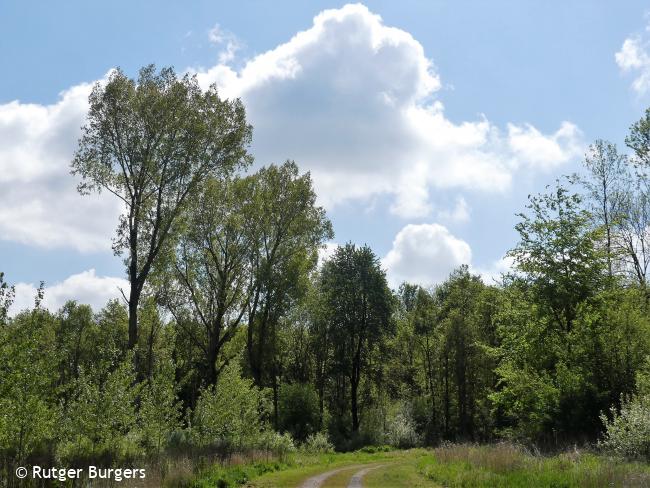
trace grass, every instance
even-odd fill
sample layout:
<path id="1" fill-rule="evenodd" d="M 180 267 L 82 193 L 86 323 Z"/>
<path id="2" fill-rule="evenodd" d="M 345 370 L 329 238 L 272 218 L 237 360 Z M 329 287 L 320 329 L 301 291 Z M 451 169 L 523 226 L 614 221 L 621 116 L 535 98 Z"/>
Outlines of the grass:
<path id="1" fill-rule="evenodd" d="M 364 477 L 363 486 L 367 488 L 408 487 L 411 488 L 436 488 L 442 486 L 425 476 L 417 470 L 417 458 L 412 460 L 383 466 L 383 467 L 371 471 Z"/>
<path id="2" fill-rule="evenodd" d="M 312 455 L 299 454 L 295 456 L 293 463 L 289 470 L 265 475 L 253 481 L 249 486 L 257 488 L 268 488 L 291 487 L 299 486 L 306 479 L 324 472 L 341 468 L 351 467 L 351 469 L 336 476 L 335 480 L 340 479 L 348 480 L 357 471 L 367 464 L 375 464 L 399 459 L 405 456 L 406 451 L 370 452 L 357 451 L 350 453 L 343 453 Z M 332 480 L 328 478 L 326 486 L 331 486 Z"/>
<path id="3" fill-rule="evenodd" d="M 650 486 L 650 464 L 628 463 L 582 451 L 575 450 L 553 456 L 536 455 L 519 446 L 508 444 L 498 444 L 488 446 L 464 445 L 451 445 L 431 450 L 419 449 L 400 451 L 367 450 L 350 453 L 322 454 L 318 455 L 297 453 L 282 461 L 264 461 L 246 462 L 242 459 L 240 464 L 216 465 L 203 471 L 189 486 L 201 488 L 213 487 L 286 488 L 297 487 L 308 478 L 335 469 L 344 468 L 325 481 L 323 488 L 345 488 L 353 474 L 365 467 L 382 465 L 364 476 L 363 486 L 369 488 L 423 488 L 446 487 L 479 488 L 506 487 L 539 488 L 645 487 Z"/>
<path id="4" fill-rule="evenodd" d="M 420 461 L 418 471 L 432 481 L 447 487 L 477 488 L 490 487 L 526 488 L 535 487 L 561 488 L 630 487 L 650 487 L 650 467 L 646 465 L 622 462 L 585 452 L 575 451 L 550 457 L 533 455 L 520 447 L 507 444 L 498 444 L 490 446 L 457 445 L 434 449 L 428 457 Z"/>

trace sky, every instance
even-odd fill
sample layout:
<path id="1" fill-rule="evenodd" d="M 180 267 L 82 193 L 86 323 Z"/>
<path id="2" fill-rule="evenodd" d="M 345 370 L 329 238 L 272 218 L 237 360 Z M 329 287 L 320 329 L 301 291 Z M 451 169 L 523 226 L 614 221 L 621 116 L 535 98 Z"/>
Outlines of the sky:
<path id="1" fill-rule="evenodd" d="M 363 3 L 280 1 L 185 1 L 44 2 L 4 0 L 0 1 L 0 270 L 16 288 L 14 312 L 30 305 L 39 282 L 45 281 L 45 305 L 55 310 L 71 297 L 99 308 L 126 286 L 124 265 L 110 250 L 120 208 L 110 195 L 79 196 L 69 166 L 85 116 L 90 88 L 118 66 L 135 78 L 140 67 L 152 63 L 195 74 L 203 88 L 215 83 L 223 97 L 241 97 L 254 130 L 251 150 L 256 167 L 291 159 L 312 175 L 320 204 L 326 208 L 336 235 L 323 254 L 346 242 L 370 245 L 380 259 L 392 287 L 405 280 L 429 286 L 441 282 L 457 265 L 466 264 L 489 281 L 509 267 L 505 254 L 518 240 L 514 227 L 529 195 L 540 192 L 558 177 L 579 170 L 587 146 L 596 139 L 608 139 L 622 147 L 629 127 L 650 104 L 650 19 L 646 2 L 569 1 L 370 1 Z"/>

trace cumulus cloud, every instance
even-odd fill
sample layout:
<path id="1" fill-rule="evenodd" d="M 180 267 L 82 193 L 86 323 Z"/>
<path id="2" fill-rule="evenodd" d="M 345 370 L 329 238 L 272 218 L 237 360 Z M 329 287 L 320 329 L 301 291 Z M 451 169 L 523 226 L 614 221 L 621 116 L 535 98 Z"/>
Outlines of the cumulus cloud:
<path id="1" fill-rule="evenodd" d="M 634 73 L 635 77 L 632 83 L 632 88 L 640 95 L 647 93 L 650 88 L 650 53 L 649 55 L 650 42 L 647 37 L 648 28 L 645 35 L 636 35 L 625 39 L 621 48 L 615 55 L 615 59 L 617 64 L 621 70 L 626 73 Z"/>
<path id="2" fill-rule="evenodd" d="M 121 297 L 120 288 L 128 297 L 129 284 L 125 279 L 113 277 L 97 276 L 94 268 L 80 273 L 72 275 L 63 281 L 50 286 L 46 286 L 42 306 L 54 312 L 60 308 L 69 300 L 75 300 L 82 304 L 90 304 L 94 310 L 99 310 L 111 299 Z M 16 294 L 14 303 L 11 309 L 12 314 L 34 306 L 34 302 L 38 287 L 32 283 L 16 283 L 15 288 Z"/>
<path id="3" fill-rule="evenodd" d="M 531 125 L 508 125 L 507 131 L 500 130 L 485 117 L 455 124 L 446 117 L 443 104 L 433 98 L 441 86 L 440 77 L 418 41 L 407 32 L 384 24 L 381 18 L 361 4 L 323 11 L 315 17 L 312 27 L 297 34 L 289 41 L 250 59 L 239 71 L 222 64 L 198 72 L 199 79 L 205 86 L 215 82 L 225 95 L 242 97 L 255 130 L 254 145 L 257 158 L 264 163 L 292 158 L 312 173 L 322 203 L 329 208 L 344 200 L 363 199 L 384 194 L 393 195 L 392 213 L 408 218 L 427 216 L 432 210 L 431 193 L 434 188 L 457 188 L 498 192 L 509 187 L 516 169 L 523 166 L 545 170 L 566 162 L 581 153 L 581 134 L 575 125 L 566 122 L 553 134 L 544 134 Z"/>
<path id="4" fill-rule="evenodd" d="M 552 169 L 577 157 L 583 153 L 582 135 L 577 125 L 564 121 L 556 132 L 547 136 L 534 127 L 528 124 L 522 127 L 508 124 L 508 144 L 513 153 L 517 156 L 517 160 L 529 165 L 545 169 Z"/>
<path id="5" fill-rule="evenodd" d="M 69 175 L 69 165 L 87 109 L 87 99 L 91 88 L 91 84 L 81 84 L 62 93 L 56 103 L 49 105 L 28 104 L 15 101 L 0 105 L 0 194 L 2 198 L 0 209 L 0 239 L 45 247 L 70 247 L 81 251 L 110 250 L 110 236 L 116 225 L 119 208 L 115 200 L 102 196 L 85 197 L 83 201 L 76 191 L 76 180 Z"/>
<path id="6" fill-rule="evenodd" d="M 496 260 L 483 267 L 472 266 L 472 253 L 469 243 L 455 236 L 444 226 L 436 223 L 431 224 L 410 224 L 404 227 L 399 231 L 394 239 L 392 247 L 382 260 L 382 265 L 386 272 L 388 281 L 391 287 L 396 288 L 403 282 L 418 284 L 425 287 L 439 284 L 445 281 L 452 271 L 463 265 L 468 265 L 471 273 L 479 275 L 485 283 L 491 285 L 499 282 L 503 274 L 513 270 L 513 259 L 507 256 Z"/>
<path id="7" fill-rule="evenodd" d="M 392 247 L 382 261 L 382 265 L 386 270 L 388 279 L 391 286 L 396 287 L 404 281 L 415 283 L 425 286 L 436 284 L 445 280 L 451 271 L 463 264 L 471 264 L 472 255 L 470 245 L 463 240 L 452 235 L 448 229 L 440 224 L 409 224 L 400 230 L 393 241 Z"/>
<path id="8" fill-rule="evenodd" d="M 311 27 L 293 36 L 289 41 L 249 59 L 239 70 L 229 65 L 237 50 L 238 40 L 218 25 L 208 33 L 212 41 L 222 48 L 220 62 L 211 68 L 194 70 L 203 86 L 216 82 L 225 97 L 241 96 L 254 129 L 254 154 L 261 163 L 279 162 L 291 157 L 312 174 L 321 203 L 329 209 L 344 201 L 359 200 L 366 204 L 379 196 L 389 195 L 391 213 L 407 218 L 429 216 L 437 206 L 431 197 L 441 188 L 468 191 L 501 191 L 508 188 L 518 167 L 549 169 L 570 159 L 581 142 L 578 128 L 565 122 L 556 133 L 546 134 L 529 125 L 510 125 L 504 131 L 485 118 L 457 123 L 447 119 L 442 102 L 434 99 L 441 86 L 440 77 L 421 44 L 406 31 L 385 25 L 381 18 L 358 3 L 318 13 Z M 45 247 L 68 247 L 83 251 L 108 250 L 120 209 L 117 200 L 107 195 L 80 198 L 75 191 L 76 183 L 67 171 L 85 115 L 90 84 L 81 84 L 64 91 L 55 103 L 44 105 L 15 101 L 0 105 L 0 192 L 4 199 L 0 214 L 0 239 Z"/>

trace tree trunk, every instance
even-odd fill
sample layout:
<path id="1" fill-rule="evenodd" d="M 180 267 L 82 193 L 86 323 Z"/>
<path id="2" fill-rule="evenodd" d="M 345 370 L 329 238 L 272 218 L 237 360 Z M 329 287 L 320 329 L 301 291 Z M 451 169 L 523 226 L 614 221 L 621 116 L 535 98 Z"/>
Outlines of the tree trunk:
<path id="1" fill-rule="evenodd" d="M 129 315 L 129 332 L 128 349 L 131 350 L 135 349 L 138 339 L 138 307 L 140 295 L 137 284 L 132 281 L 131 284 L 128 307 Z"/>
<path id="2" fill-rule="evenodd" d="M 209 337 L 208 348 L 206 359 L 207 363 L 207 373 L 205 378 L 206 386 L 216 385 L 218 377 L 216 364 L 217 360 L 218 352 L 218 337 L 212 332 Z"/>
<path id="3" fill-rule="evenodd" d="M 352 426 L 352 432 L 354 433 L 358 432 L 359 428 L 358 405 L 358 379 L 351 379 L 351 404 Z"/>

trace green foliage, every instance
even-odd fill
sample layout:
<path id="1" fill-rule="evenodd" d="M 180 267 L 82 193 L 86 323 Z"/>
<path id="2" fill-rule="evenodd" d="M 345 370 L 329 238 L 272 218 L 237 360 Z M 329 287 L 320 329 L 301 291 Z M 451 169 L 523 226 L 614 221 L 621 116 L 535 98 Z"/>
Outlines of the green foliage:
<path id="1" fill-rule="evenodd" d="M 601 448 L 627 458 L 650 461 L 650 395 L 637 395 L 623 402 L 619 413 L 613 407 L 610 412 L 610 418 L 604 415 L 600 416 L 605 428 L 604 437 L 600 443 Z"/>
<path id="2" fill-rule="evenodd" d="M 316 205 L 316 196 L 310 174 L 300 174 L 296 162 L 288 161 L 279 166 L 271 165 L 244 180 L 246 191 L 251 197 L 251 211 L 247 215 L 249 228 L 255 237 L 255 244 L 250 260 L 255 281 L 250 297 L 250 309 L 248 313 L 247 346 L 248 366 L 257 386 L 272 386 L 277 401 L 278 388 L 277 379 L 282 361 L 282 351 L 278 350 L 281 322 L 307 293 L 309 275 L 317 265 L 318 251 L 324 241 L 333 237 L 332 227 L 322 207 Z M 273 417 L 277 421 L 277 411 Z"/>
<path id="3" fill-rule="evenodd" d="M 6 323 L 8 316 L 8 311 L 12 304 L 14 299 L 15 293 L 15 289 L 13 286 L 9 286 L 8 284 L 4 279 L 4 273 L 0 271 L 0 327 Z"/>
<path id="4" fill-rule="evenodd" d="M 490 398 L 499 414 L 504 420 L 503 434 L 520 439 L 537 439 L 543 434 L 549 431 L 555 417 L 558 413 L 559 391 L 554 385 L 553 379 L 548 373 L 527 369 L 521 369 L 511 363 L 503 363 L 496 370 L 500 377 L 497 391 L 491 394 Z"/>
<path id="5" fill-rule="evenodd" d="M 384 338 L 393 332 L 392 312 L 394 303 L 392 294 L 387 285 L 385 273 L 380 267 L 378 258 L 368 246 L 358 248 L 351 243 L 336 249 L 335 255 L 322 266 L 320 281 L 320 291 L 322 295 L 323 315 L 332 345 L 331 369 L 338 376 L 337 385 L 342 389 L 345 385 L 345 381 L 349 379 L 349 402 L 347 406 L 342 402 L 333 406 L 332 411 L 339 415 L 344 408 L 349 408 L 351 419 L 351 432 L 356 433 L 359 428 L 359 386 L 376 348 L 380 346 Z M 336 396 L 343 397 L 346 393 L 339 391 Z"/>
<path id="6" fill-rule="evenodd" d="M 318 268 L 318 251 L 334 233 L 323 208 L 318 205 L 311 177 L 290 160 L 244 176 L 235 172 L 251 163 L 246 150 L 252 136 L 241 101 L 221 100 L 213 87 L 204 92 L 195 78 L 148 66 L 133 81 L 117 70 L 91 91 L 89 115 L 71 168 L 82 178 L 80 192 L 109 191 L 125 205 L 114 243 L 115 253 L 124 255 L 130 286 L 126 304 L 114 300 L 95 315 L 90 307 L 70 300 L 56 314 L 43 310 L 44 284 L 39 287 L 34 308 L 9 317 L 14 292 L 0 272 L 0 475 L 8 474 L 14 464 L 40 461 L 106 465 L 148 459 L 163 471 L 171 454 L 197 455 L 199 470 L 215 454 L 232 460 L 244 453 L 282 459 L 311 456 L 314 463 L 340 463 L 379 460 L 386 444 L 402 448 L 456 441 L 487 442 L 503 437 L 546 445 L 593 441 L 602 435 L 601 447 L 622 456 L 648 459 L 650 431 L 650 294 L 645 276 L 650 265 L 650 111 L 632 127 L 626 142 L 635 154 L 620 155 L 614 145 L 599 140 L 588 149 L 581 195 L 574 177 L 560 180 L 545 193 L 533 197 L 516 227 L 520 240 L 509 253 L 515 268 L 497 284 L 489 287 L 464 264 L 431 289 L 404 282 L 396 293 L 390 290 L 380 260 L 368 246 L 344 245 Z M 596 457 L 539 459 L 511 445 L 491 449 L 468 446 L 442 448 L 415 473 L 413 464 L 405 470 L 411 480 L 430 479 L 449 486 L 598 485 L 585 473 L 603 467 Z M 230 487 L 279 466 L 260 464 L 208 469 L 205 484 Z M 332 443 L 340 450 L 366 449 L 346 457 L 332 454 Z M 192 477 L 190 469 L 167 484 Z"/>
<path id="7" fill-rule="evenodd" d="M 304 441 L 307 437 L 318 431 L 320 417 L 317 393 L 311 385 L 307 384 L 294 383 L 282 385 L 279 396 L 279 428 L 283 431 L 289 432 L 293 438 L 300 442 Z"/>
<path id="8" fill-rule="evenodd" d="M 160 456 L 161 451 L 167 446 L 170 435 L 181 427 L 180 418 L 181 405 L 177 398 L 177 387 L 174 376 L 174 367 L 170 360 L 161 365 L 158 372 L 142 387 L 140 405 L 138 416 L 139 429 L 145 449 Z"/>
<path id="9" fill-rule="evenodd" d="M 235 335 L 249 305 L 254 279 L 251 263 L 256 237 L 248 225 L 253 213 L 251 197 L 244 181 L 238 178 L 221 180 L 213 177 L 203 182 L 197 195 L 190 199 L 185 215 L 185 229 L 178 238 L 175 251 L 166 264 L 165 275 L 157 285 L 162 301 L 173 315 L 180 331 L 203 354 L 203 369 L 200 373 L 205 384 L 210 386 L 216 382 L 219 371 L 233 356 L 222 357 L 224 348 Z"/>
<path id="10" fill-rule="evenodd" d="M 132 458 L 138 454 L 137 440 L 135 430 L 137 418 L 135 402 L 141 391 L 140 385 L 135 384 L 135 376 L 132 356 L 128 355 L 122 362 L 115 365 L 98 363 L 91 370 L 82 372 L 72 386 L 74 396 L 64 407 L 60 424 L 60 435 L 62 440 L 59 446 L 58 456 L 65 461 L 78 463 L 86 460 L 99 459 L 107 463 Z"/>
<path id="11" fill-rule="evenodd" d="M 261 419 L 269 407 L 265 392 L 254 386 L 252 381 L 241 377 L 239 366 L 233 362 L 224 368 L 216 385 L 207 387 L 202 390 L 197 404 L 191 416 L 191 434 L 194 441 L 200 446 L 222 446 L 241 449 L 254 446 L 264 427 Z"/>
<path id="12" fill-rule="evenodd" d="M 135 348 L 138 337 L 137 317 L 139 301 L 150 273 L 159 262 L 177 231 L 178 218 L 189 197 L 194 194 L 200 182 L 208 176 L 220 177 L 250 163 L 251 159 L 245 150 L 251 139 L 251 127 L 246 123 L 244 107 L 239 100 L 220 100 L 215 86 L 203 92 L 196 78 L 186 75 L 179 80 L 172 68 L 166 68 L 157 73 L 154 66 L 150 65 L 141 69 L 137 80 L 131 79 L 118 69 L 112 71 L 106 84 L 97 83 L 91 92 L 87 120 L 71 165 L 72 173 L 83 178 L 78 190 L 83 194 L 107 191 L 119 199 L 124 207 L 113 244 L 116 254 L 124 254 L 129 281 L 129 348 Z"/>
<path id="13" fill-rule="evenodd" d="M 288 455 L 296 452 L 296 447 L 292 436 L 286 432 L 281 434 L 271 430 L 266 430 L 259 435 L 255 442 L 255 446 L 266 451 L 270 451 L 281 460 L 286 460 Z"/>
<path id="14" fill-rule="evenodd" d="M 201 476 L 189 485 L 193 488 L 232 488 L 241 486 L 246 484 L 252 480 L 265 474 L 287 469 L 289 466 L 285 463 L 274 461 L 268 461 L 266 462 L 258 462 L 242 465 L 229 466 L 225 467 L 216 465 L 200 475 Z"/>
<path id="15" fill-rule="evenodd" d="M 0 457 L 18 464 L 25 461 L 30 455 L 50 451 L 58 410 L 55 397 L 56 365 L 56 351 L 53 341 L 53 327 L 54 317 L 46 311 L 38 309 L 30 312 L 24 311 L 11 320 L 10 323 L 0 328 Z"/>
<path id="16" fill-rule="evenodd" d="M 451 445 L 435 449 L 430 456 L 421 458 L 418 462 L 418 470 L 430 480 L 443 486 L 456 487 L 488 488 L 497 487 L 509 488 L 514 487 L 526 488 L 532 486 L 576 488 L 614 486 L 645 486 L 650 478 L 650 473 L 646 466 L 614 462 L 610 459 L 576 451 L 568 452 L 553 456 L 535 456 L 520 447 L 507 444 L 500 444 L 493 446 Z"/>
<path id="17" fill-rule="evenodd" d="M 301 447 L 306 452 L 312 454 L 323 454 L 330 453 L 334 452 L 334 446 L 329 440 L 326 433 L 322 432 L 318 432 L 309 435 Z"/>
<path id="18" fill-rule="evenodd" d="M 589 225 L 591 218 L 589 212 L 582 208 L 582 200 L 579 194 L 571 192 L 567 185 L 573 182 L 570 178 L 567 182 L 557 182 L 556 186 L 548 193 L 532 197 L 528 206 L 530 214 L 519 214 L 521 220 L 515 227 L 520 236 L 520 242 L 508 254 L 514 259 L 516 268 L 531 287 L 533 298 L 551 318 L 551 322 L 559 331 L 570 332 L 580 303 L 594 295 L 602 288 L 605 265 L 605 255 L 598 245 L 601 233 L 600 229 L 594 229 Z"/>
<path id="19" fill-rule="evenodd" d="M 386 443 L 397 448 L 411 448 L 420 444 L 421 438 L 416 430 L 416 426 L 410 410 L 407 405 L 400 405 L 393 414 L 389 417 L 386 428 Z"/>

